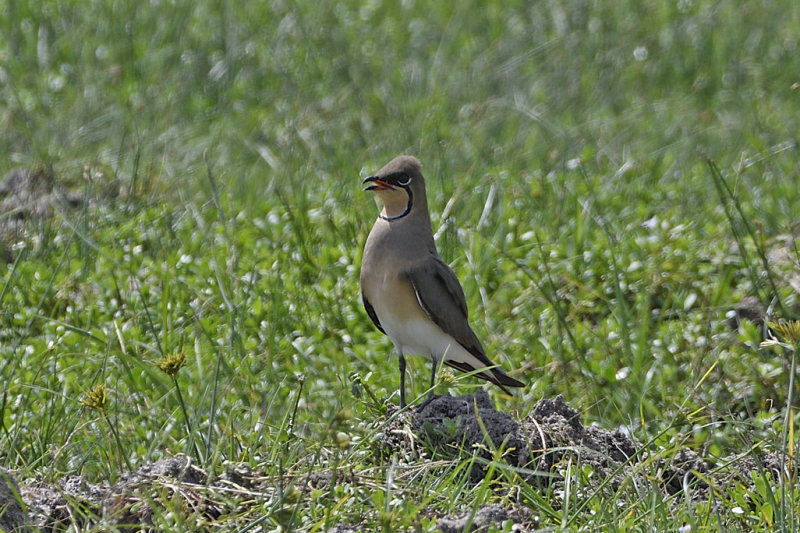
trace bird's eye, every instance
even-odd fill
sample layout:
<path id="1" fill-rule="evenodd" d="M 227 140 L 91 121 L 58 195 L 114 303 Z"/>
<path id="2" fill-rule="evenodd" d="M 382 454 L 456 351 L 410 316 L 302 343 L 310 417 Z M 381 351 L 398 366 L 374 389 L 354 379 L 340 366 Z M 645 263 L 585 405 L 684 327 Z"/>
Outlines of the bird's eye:
<path id="1" fill-rule="evenodd" d="M 405 186 L 409 185 L 411 181 L 411 177 L 406 174 L 402 174 L 397 180 L 397 184 L 401 186 Z"/>

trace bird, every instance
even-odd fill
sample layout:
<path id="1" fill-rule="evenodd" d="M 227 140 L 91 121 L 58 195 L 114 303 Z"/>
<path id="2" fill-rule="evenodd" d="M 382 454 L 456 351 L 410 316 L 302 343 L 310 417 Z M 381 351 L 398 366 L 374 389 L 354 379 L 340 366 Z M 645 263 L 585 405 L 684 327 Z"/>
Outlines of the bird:
<path id="1" fill-rule="evenodd" d="M 405 385 L 406 355 L 421 355 L 432 359 L 431 384 L 428 397 L 417 409 L 422 408 L 432 400 L 437 367 L 441 363 L 490 381 L 510 395 L 509 387 L 525 387 L 523 383 L 509 376 L 486 356 L 485 349 L 469 324 L 467 303 L 463 289 L 454 271 L 439 255 L 433 236 L 421 163 L 417 158 L 409 155 L 401 155 L 394 158 L 375 174 L 362 181 L 363 190 L 375 192 L 384 205 L 368 236 L 363 250 L 360 280 L 362 301 L 367 314 L 376 327 L 393 341 L 399 359 L 401 408 L 406 407 Z"/>

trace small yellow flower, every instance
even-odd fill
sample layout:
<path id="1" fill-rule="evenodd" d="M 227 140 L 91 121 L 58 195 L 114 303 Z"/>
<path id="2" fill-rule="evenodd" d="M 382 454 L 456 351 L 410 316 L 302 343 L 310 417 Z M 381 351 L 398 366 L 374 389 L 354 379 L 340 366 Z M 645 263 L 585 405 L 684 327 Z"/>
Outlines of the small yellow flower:
<path id="1" fill-rule="evenodd" d="M 163 357 L 154 363 L 161 371 L 170 376 L 174 377 L 185 363 L 186 357 L 185 353 L 181 352 L 177 352 Z"/>
<path id="2" fill-rule="evenodd" d="M 786 342 L 796 346 L 800 341 L 800 321 L 789 321 L 782 319 L 776 322 L 768 321 L 768 326 L 780 337 Z"/>
<path id="3" fill-rule="evenodd" d="M 443 385 L 448 386 L 455 385 L 458 380 L 453 372 L 448 369 L 443 369 L 439 374 L 439 383 Z"/>
<path id="4" fill-rule="evenodd" d="M 94 409 L 103 410 L 108 401 L 108 395 L 105 386 L 101 384 L 93 387 L 85 392 L 85 398 L 81 403 L 81 405 Z"/>

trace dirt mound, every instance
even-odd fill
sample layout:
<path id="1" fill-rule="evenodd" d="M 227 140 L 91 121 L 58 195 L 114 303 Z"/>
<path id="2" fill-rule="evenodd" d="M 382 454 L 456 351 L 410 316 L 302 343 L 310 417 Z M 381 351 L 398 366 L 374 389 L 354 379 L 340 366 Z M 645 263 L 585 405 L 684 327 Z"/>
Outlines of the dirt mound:
<path id="1" fill-rule="evenodd" d="M 604 478 L 613 477 L 612 488 L 617 489 L 629 473 L 625 471 L 642 446 L 620 429 L 610 430 L 583 426 L 578 412 L 570 408 L 563 397 L 542 400 L 536 404 L 527 417 L 521 422 L 504 413 L 497 411 L 486 392 L 479 391 L 474 395 L 437 397 L 421 410 L 404 417 L 395 418 L 384 433 L 383 448 L 387 453 L 399 453 L 410 459 L 418 455 L 418 446 L 424 446 L 433 454 L 453 457 L 475 450 L 484 461 L 476 461 L 470 474 L 474 482 L 482 479 L 485 472 L 484 465 L 490 461 L 494 452 L 502 452 L 505 463 L 516 469 L 528 482 L 542 484 L 558 478 L 557 467 L 570 454 L 580 457 L 581 464 L 589 465 Z M 403 426 L 410 425 L 411 432 Z"/>

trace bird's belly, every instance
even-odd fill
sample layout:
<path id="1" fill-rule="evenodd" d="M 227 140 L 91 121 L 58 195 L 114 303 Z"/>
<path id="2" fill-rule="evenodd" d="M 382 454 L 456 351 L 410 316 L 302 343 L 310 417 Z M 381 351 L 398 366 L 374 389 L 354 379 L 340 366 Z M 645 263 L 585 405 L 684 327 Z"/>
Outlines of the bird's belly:
<path id="1" fill-rule="evenodd" d="M 367 297 L 373 307 L 382 327 L 400 352 L 406 355 L 422 355 L 429 358 L 435 357 L 438 361 L 449 360 L 474 363 L 474 357 L 453 338 L 432 321 L 421 306 L 411 285 L 407 281 L 395 278 L 376 277 L 368 278 L 365 288 Z"/>
<path id="2" fill-rule="evenodd" d="M 463 361 L 468 354 L 464 348 L 451 336 L 442 331 L 438 326 L 427 318 L 421 319 L 410 319 L 402 322 L 398 321 L 388 322 L 392 325 L 386 328 L 386 332 L 402 353 L 407 354 L 418 354 L 441 361 L 447 359 L 459 361 Z"/>
<path id="3" fill-rule="evenodd" d="M 448 359 L 463 360 L 467 355 L 466 350 L 451 336 L 446 333 L 428 317 L 420 305 L 412 290 L 398 294 L 382 294 L 374 301 L 382 303 L 374 307 L 382 326 L 399 351 L 407 355 L 421 355 L 439 360 Z"/>

